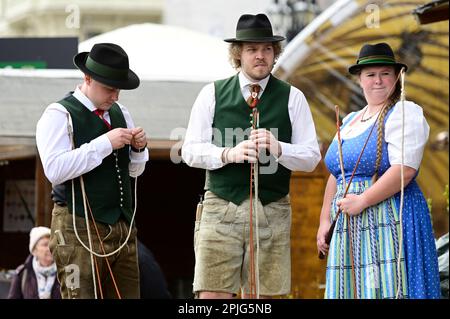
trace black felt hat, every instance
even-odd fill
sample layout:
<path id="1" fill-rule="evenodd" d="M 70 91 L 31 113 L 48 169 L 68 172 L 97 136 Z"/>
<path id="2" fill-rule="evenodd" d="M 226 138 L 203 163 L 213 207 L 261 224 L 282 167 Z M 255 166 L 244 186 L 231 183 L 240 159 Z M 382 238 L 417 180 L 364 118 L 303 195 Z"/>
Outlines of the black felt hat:
<path id="1" fill-rule="evenodd" d="M 93 46 L 90 52 L 82 52 L 75 55 L 73 60 L 75 65 L 84 73 L 89 75 L 94 79 L 104 84 L 115 88 L 129 90 L 137 88 L 140 83 L 139 77 L 131 70 L 129 68 L 129 63 L 128 56 L 124 50 L 118 45 L 111 43 L 98 43 Z"/>
<path id="2" fill-rule="evenodd" d="M 265 14 L 260 14 L 254 15 L 248 14 L 244 14 L 239 18 L 236 29 L 236 37 L 234 38 L 225 39 L 224 41 L 229 42 L 276 42 L 283 41 L 285 37 L 273 35 L 272 26 L 268 18 Z"/>

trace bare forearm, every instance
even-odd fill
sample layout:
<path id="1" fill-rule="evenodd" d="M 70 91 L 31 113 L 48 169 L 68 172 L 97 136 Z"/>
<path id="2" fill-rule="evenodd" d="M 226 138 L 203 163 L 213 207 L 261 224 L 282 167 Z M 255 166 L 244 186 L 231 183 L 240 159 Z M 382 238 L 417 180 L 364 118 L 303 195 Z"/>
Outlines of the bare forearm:
<path id="1" fill-rule="evenodd" d="M 336 182 L 336 180 L 334 176 L 330 174 L 327 183 L 325 190 L 323 199 L 323 203 L 320 218 L 320 222 L 325 221 L 329 221 L 329 214 L 332 201 L 337 189 Z"/>
<path id="2" fill-rule="evenodd" d="M 366 207 L 372 206 L 394 195 L 400 191 L 401 187 L 401 165 L 393 165 L 369 188 L 362 194 Z M 404 187 L 406 187 L 415 175 L 416 170 L 408 166 L 404 166 Z"/>

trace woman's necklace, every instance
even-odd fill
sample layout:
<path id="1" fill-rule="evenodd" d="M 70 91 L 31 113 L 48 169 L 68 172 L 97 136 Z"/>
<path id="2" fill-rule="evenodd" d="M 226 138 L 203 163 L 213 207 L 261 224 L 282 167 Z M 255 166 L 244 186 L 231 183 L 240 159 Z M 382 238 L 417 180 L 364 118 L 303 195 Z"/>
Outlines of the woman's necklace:
<path id="1" fill-rule="evenodd" d="M 366 108 L 361 116 L 360 122 L 366 122 L 370 120 L 372 118 L 377 114 L 379 113 L 377 112 L 373 114 L 369 117 L 365 119 L 363 119 L 364 116 L 368 108 Z"/>

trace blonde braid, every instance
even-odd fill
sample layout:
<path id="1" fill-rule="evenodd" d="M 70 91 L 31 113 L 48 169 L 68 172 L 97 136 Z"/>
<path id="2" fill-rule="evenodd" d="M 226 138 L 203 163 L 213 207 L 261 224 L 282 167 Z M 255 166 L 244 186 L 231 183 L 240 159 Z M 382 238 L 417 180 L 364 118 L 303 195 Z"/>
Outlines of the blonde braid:
<path id="1" fill-rule="evenodd" d="M 375 168 L 375 172 L 372 178 L 372 184 L 373 184 L 377 181 L 378 177 L 378 170 L 381 162 L 382 154 L 382 144 L 384 133 L 384 120 L 386 113 L 387 115 L 388 108 L 393 107 L 391 106 L 389 107 L 385 107 L 382 112 L 382 113 L 379 118 L 377 125 L 378 125 L 377 130 L 377 147 Z"/>

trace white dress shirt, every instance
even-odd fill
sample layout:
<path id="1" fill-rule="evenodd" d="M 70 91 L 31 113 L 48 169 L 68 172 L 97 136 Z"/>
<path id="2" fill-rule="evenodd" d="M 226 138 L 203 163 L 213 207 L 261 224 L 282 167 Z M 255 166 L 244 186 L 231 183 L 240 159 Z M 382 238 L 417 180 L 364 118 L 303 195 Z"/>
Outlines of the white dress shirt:
<path id="1" fill-rule="evenodd" d="M 82 145 L 78 148 L 72 150 L 71 141 L 68 132 L 68 115 L 69 113 L 65 107 L 58 103 L 52 103 L 45 110 L 37 124 L 36 135 L 36 141 L 45 174 L 51 183 L 56 185 L 61 184 L 68 180 L 75 178 L 90 171 L 101 164 L 104 158 L 111 154 L 113 150 L 112 145 L 106 133 Z M 145 151 L 139 153 L 130 151 L 130 156 L 129 173 L 132 178 L 141 175 L 145 168 L 145 164 L 149 157 L 147 148 Z M 87 108 L 93 112 L 96 108 L 92 103 L 77 86 L 73 96 L 78 100 Z M 123 114 L 128 128 L 134 128 L 134 124 L 128 111 L 125 107 L 118 103 Z M 110 119 L 109 112 L 105 111 L 103 115 L 104 119 L 110 123 Z"/>
<path id="2" fill-rule="evenodd" d="M 410 101 L 405 101 L 404 106 L 405 117 L 404 126 L 404 165 L 408 166 L 417 170 L 419 167 L 422 159 L 425 146 L 429 136 L 429 126 L 423 114 L 423 109 L 418 105 Z M 401 164 L 402 119 L 402 102 L 397 102 L 385 123 L 384 138 L 388 148 L 389 161 L 391 165 L 396 164 Z M 351 125 L 355 120 L 359 120 L 358 115 L 365 111 L 366 107 L 361 110 L 348 114 L 343 120 L 344 127 L 341 133 L 341 138 L 346 139 L 355 137 L 365 132 L 376 120 L 378 114 L 374 114 L 372 118 L 365 122 L 360 122 L 355 125 Z M 352 119 L 350 123 L 346 123 L 350 118 Z M 375 128 L 372 134 L 376 134 Z"/>
<path id="3" fill-rule="evenodd" d="M 220 168 L 226 165 L 222 162 L 221 155 L 225 148 L 212 144 L 212 127 L 215 111 L 215 92 L 214 83 L 210 83 L 202 89 L 193 105 L 187 130 L 182 150 L 182 159 L 190 166 L 212 170 Z M 292 127 L 291 143 L 280 142 L 282 154 L 277 160 L 281 165 L 293 171 L 303 171 L 308 172 L 313 171 L 320 160 L 321 156 L 317 139 L 315 128 L 309 106 L 303 93 L 295 87 L 291 86 L 288 104 L 289 115 Z M 249 85 L 257 83 L 252 82 L 241 72 L 238 75 L 242 95 L 246 101 L 250 95 Z M 263 93 L 269 80 L 269 75 L 258 83 L 261 88 L 259 96 Z"/>

